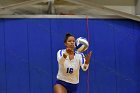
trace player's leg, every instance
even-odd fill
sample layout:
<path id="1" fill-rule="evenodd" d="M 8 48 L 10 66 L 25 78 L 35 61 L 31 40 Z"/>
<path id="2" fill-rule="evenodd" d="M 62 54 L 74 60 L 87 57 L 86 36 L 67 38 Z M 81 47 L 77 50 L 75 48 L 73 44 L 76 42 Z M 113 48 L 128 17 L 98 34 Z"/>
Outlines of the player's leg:
<path id="1" fill-rule="evenodd" d="M 60 84 L 56 84 L 54 87 L 54 93 L 67 93 L 67 91 L 65 87 Z"/>

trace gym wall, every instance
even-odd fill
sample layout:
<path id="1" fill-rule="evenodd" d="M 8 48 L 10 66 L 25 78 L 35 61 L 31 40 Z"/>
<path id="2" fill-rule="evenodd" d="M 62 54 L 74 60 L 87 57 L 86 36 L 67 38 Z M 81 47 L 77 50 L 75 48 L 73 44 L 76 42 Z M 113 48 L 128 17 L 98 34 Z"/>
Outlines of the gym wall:
<path id="1" fill-rule="evenodd" d="M 77 37 L 84 37 L 89 38 L 90 47 L 88 51 L 92 50 L 93 53 L 89 69 L 86 73 L 80 70 L 80 82 L 78 90 L 78 93 L 140 93 L 140 73 L 139 75 L 140 67 L 140 23 L 135 21 L 124 19 L 89 19 L 87 24 L 87 19 L 74 18 L 60 18 L 62 19 L 54 18 L 17 18 L 6 18 L 4 19 L 0 19 L 0 93 L 53 93 L 53 86 L 55 83 L 58 68 L 58 64 L 56 58 L 56 54 L 59 49 L 65 48 L 64 43 L 64 38 L 65 34 L 69 32 Z"/>

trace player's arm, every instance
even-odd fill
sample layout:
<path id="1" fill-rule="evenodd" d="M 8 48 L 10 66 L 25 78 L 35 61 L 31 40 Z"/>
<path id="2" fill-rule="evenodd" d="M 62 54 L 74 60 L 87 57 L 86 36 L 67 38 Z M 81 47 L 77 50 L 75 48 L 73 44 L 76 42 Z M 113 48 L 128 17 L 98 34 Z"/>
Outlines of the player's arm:
<path id="1" fill-rule="evenodd" d="M 62 51 L 64 50 L 59 50 L 57 53 L 57 60 L 59 64 L 64 64 L 66 57 L 67 59 L 68 54 L 65 52 Z"/>
<path id="2" fill-rule="evenodd" d="M 90 62 L 91 57 L 92 53 L 92 51 L 90 51 L 85 57 L 85 64 L 89 64 Z"/>
<path id="3" fill-rule="evenodd" d="M 92 52 L 88 53 L 90 54 L 87 54 L 86 58 L 82 52 L 81 57 L 80 63 L 82 70 L 85 71 L 88 69 L 89 65 L 90 59 Z"/>

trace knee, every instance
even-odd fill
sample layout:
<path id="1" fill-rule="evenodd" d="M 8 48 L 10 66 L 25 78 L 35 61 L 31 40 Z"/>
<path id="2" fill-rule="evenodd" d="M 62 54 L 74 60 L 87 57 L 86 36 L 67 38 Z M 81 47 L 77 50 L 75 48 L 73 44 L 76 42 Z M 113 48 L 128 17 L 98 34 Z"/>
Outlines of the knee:
<path id="1" fill-rule="evenodd" d="M 66 88 L 59 84 L 56 84 L 54 87 L 54 93 L 67 93 L 67 92 Z"/>

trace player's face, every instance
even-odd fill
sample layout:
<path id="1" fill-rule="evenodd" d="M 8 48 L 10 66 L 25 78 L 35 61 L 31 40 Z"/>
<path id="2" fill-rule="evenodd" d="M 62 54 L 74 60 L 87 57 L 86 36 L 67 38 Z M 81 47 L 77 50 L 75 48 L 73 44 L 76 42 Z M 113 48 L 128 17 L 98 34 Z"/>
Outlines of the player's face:
<path id="1" fill-rule="evenodd" d="M 68 38 L 65 44 L 67 48 L 69 48 L 74 49 L 75 47 L 75 38 L 72 36 L 68 37 Z"/>

